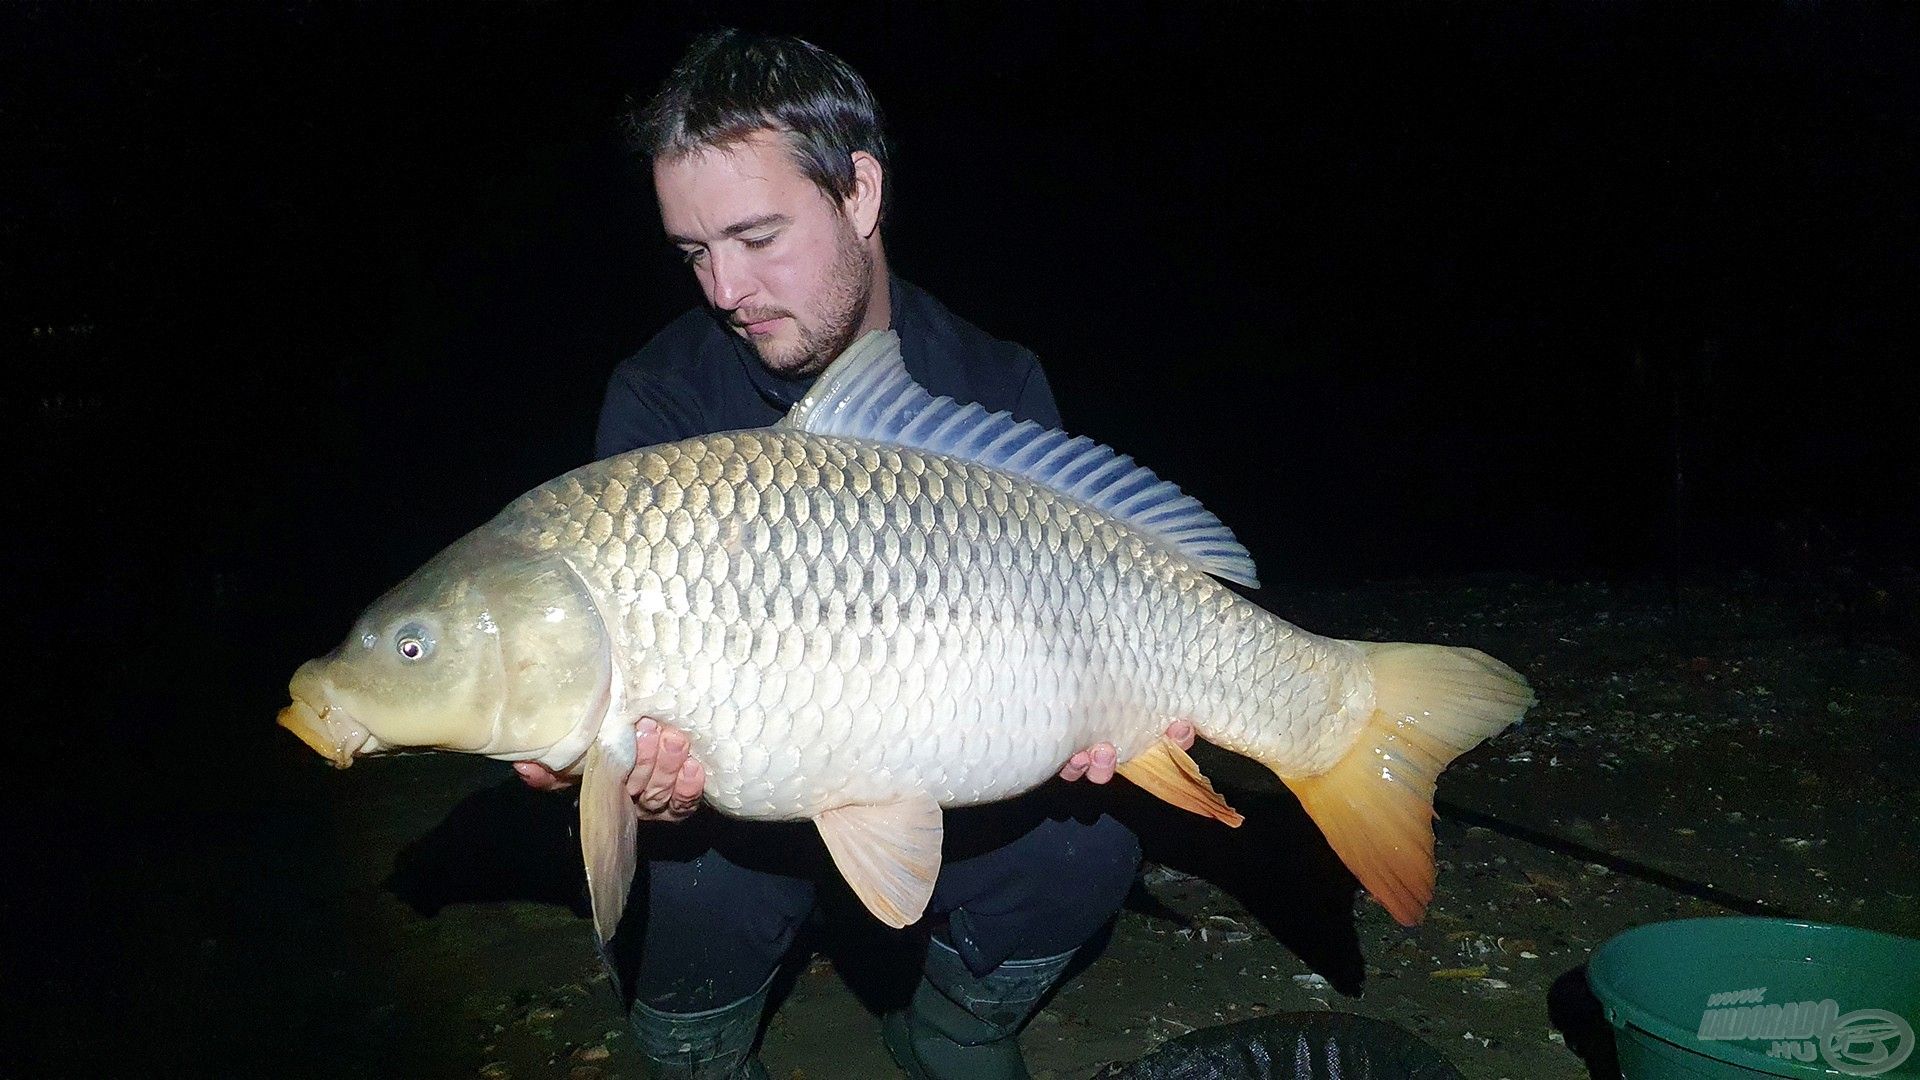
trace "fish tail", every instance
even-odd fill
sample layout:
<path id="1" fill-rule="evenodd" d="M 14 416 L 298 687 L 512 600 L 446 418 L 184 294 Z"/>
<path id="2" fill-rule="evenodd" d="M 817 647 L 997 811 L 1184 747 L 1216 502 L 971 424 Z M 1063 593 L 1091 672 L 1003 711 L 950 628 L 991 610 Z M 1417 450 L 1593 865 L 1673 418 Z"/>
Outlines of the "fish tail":
<path id="1" fill-rule="evenodd" d="M 1274 767 L 1359 882 L 1404 926 L 1418 924 L 1432 898 L 1435 883 L 1433 803 L 1437 775 L 1458 756 L 1519 718 L 1536 700 L 1525 679 L 1510 667 L 1475 649 L 1423 644 L 1352 642 L 1367 656 L 1374 687 L 1374 711 L 1353 745 L 1332 768 L 1311 776 L 1289 776 Z"/>

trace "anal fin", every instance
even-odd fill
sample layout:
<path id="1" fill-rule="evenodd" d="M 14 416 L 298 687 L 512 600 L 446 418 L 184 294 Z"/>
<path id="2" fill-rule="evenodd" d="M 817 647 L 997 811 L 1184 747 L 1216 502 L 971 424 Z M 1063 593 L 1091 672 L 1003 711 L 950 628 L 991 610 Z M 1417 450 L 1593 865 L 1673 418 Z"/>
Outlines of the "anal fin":
<path id="1" fill-rule="evenodd" d="M 878 805 L 850 805 L 823 812 L 814 821 L 839 871 L 872 914 L 890 927 L 903 928 L 917 921 L 924 912 L 940 870 L 944 830 L 942 810 L 935 799 L 922 795 Z"/>
<path id="2" fill-rule="evenodd" d="M 1118 773 L 1153 795 L 1179 808 L 1238 827 L 1245 818 L 1228 804 L 1184 749 L 1170 739 L 1163 736 L 1146 750 L 1116 767 Z"/>
<path id="3" fill-rule="evenodd" d="M 637 816 L 625 786 L 632 762 L 622 763 L 601 744 L 595 742 L 586 755 L 579 802 L 581 843 L 597 938 L 604 951 L 622 917 L 637 865 Z"/>

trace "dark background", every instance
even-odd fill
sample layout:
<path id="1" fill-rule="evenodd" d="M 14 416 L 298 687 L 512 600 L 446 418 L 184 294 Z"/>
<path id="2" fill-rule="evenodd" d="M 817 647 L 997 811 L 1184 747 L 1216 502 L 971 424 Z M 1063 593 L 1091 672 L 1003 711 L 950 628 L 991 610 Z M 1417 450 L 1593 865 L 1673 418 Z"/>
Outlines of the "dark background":
<path id="1" fill-rule="evenodd" d="M 882 98 L 895 144 L 888 246 L 895 268 L 989 331 L 1037 350 L 1072 429 L 1110 441 L 1200 496 L 1249 543 L 1281 614 L 1289 586 L 1470 573 L 1630 576 L 1799 571 L 1827 561 L 1899 569 L 1920 516 L 1914 358 L 1920 293 L 1920 8 L 1861 4 L 1165 5 L 8 4 L 0 16 L 0 336 L 8 363 L 4 456 L 17 470 L 9 577 L 20 583 L 26 703 L 92 713 L 168 742 L 172 712 L 139 717 L 132 699 L 221 691 L 269 710 L 295 662 L 331 648 L 361 605 L 523 490 L 587 460 L 602 384 L 613 364 L 700 296 L 660 234 L 646 173 L 624 151 L 615 120 L 628 93 L 647 94 L 696 32 L 725 24 L 804 35 L 850 59 Z"/>
<path id="2" fill-rule="evenodd" d="M 217 892 L 262 940 L 280 940 L 318 886 L 282 887 L 238 869 L 190 888 L 204 854 L 168 858 L 171 843 L 306 866 L 298 817 L 334 798 L 333 778 L 269 721 L 297 662 L 332 647 L 364 603 L 523 490 L 585 461 L 606 373 L 699 294 L 660 238 L 650 190 L 614 130 L 624 95 L 649 91 L 696 32 L 724 23 L 801 34 L 851 60 L 887 107 L 894 141 L 892 264 L 973 322 L 1040 353 L 1071 428 L 1109 441 L 1196 493 L 1249 543 L 1281 615 L 1291 591 L 1385 577 L 1611 578 L 1902 573 L 1919 519 L 1915 349 L 1920 292 L 1920 7 L 1861 4 L 1079 5 L 12 3 L 0 7 L 0 448 L 8 465 L 9 781 L 0 787 L 8 1000 L 119 1002 L 155 993 L 99 935 L 165 939 L 172 910 Z"/>
<path id="3" fill-rule="evenodd" d="M 889 247 L 896 268 L 981 325 L 1040 352 L 1072 428 L 1110 440 L 1202 495 L 1282 583 L 1465 571 L 1666 572 L 1674 558 L 1675 460 L 1683 466 L 1686 555 L 1702 565 L 1763 560 L 1790 532 L 1897 561 L 1917 514 L 1913 410 L 1920 147 L 1915 9 L 1854 4 L 1023 7 L 600 5 L 61 4 L 2 11 L 0 337 L 21 385 L 7 396 L 8 458 L 24 467 L 28 576 L 70 591 L 106 573 L 121 591 L 287 588 L 308 599 L 273 618 L 325 626 L 524 489 L 584 460 L 606 371 L 699 295 L 659 238 L 650 192 L 613 130 L 624 93 L 649 89 L 696 30 L 725 23 L 806 34 L 862 69 L 886 106 L 897 147 Z"/>

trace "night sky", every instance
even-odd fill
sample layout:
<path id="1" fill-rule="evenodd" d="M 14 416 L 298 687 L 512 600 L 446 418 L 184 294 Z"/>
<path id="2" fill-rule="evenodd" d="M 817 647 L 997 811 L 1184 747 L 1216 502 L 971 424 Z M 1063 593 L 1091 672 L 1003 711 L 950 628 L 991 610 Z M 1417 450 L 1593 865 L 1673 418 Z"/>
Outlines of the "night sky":
<path id="1" fill-rule="evenodd" d="M 298 658 L 329 648 L 359 606 L 523 490 L 585 460 L 606 373 L 699 295 L 661 238 L 646 175 L 624 152 L 614 122 L 625 94 L 648 92 L 696 32 L 722 24 L 797 33 L 842 54 L 867 76 L 888 112 L 894 143 L 892 265 L 990 332 L 1031 346 L 1048 367 L 1069 428 L 1107 440 L 1201 496 L 1260 558 L 1270 606 L 1284 612 L 1286 586 L 1463 573 L 1647 575 L 1777 569 L 1785 558 L 1903 564 L 1920 510 L 1913 407 L 1920 270 L 1920 9 L 1859 4 L 1265 5 L 978 5 L 10 4 L 0 14 L 0 333 L 8 358 L 7 457 L 18 469 L 15 574 L 45 606 L 27 661 L 66 661 L 104 640 L 180 655 L 193 673 L 271 689 Z"/>

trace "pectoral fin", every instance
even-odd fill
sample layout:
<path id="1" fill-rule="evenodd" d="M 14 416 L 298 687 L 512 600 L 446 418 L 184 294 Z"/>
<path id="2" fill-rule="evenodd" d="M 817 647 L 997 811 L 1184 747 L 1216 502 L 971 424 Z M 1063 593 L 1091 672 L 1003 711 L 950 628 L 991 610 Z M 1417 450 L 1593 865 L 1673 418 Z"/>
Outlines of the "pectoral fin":
<path id="1" fill-rule="evenodd" d="M 1222 797 L 1188 754 L 1177 744 L 1164 736 L 1144 752 L 1117 766 L 1118 773 L 1155 796 L 1177 807 L 1238 827 L 1245 820 Z"/>
<path id="2" fill-rule="evenodd" d="M 597 743 L 587 753 L 579 802 L 581 842 L 597 938 L 603 948 L 612 938 L 624 910 L 637 865 L 636 836 L 637 817 L 625 781 L 632 764 L 624 765 Z"/>
<path id="3" fill-rule="evenodd" d="M 893 928 L 903 928 L 920 919 L 930 898 L 941 864 L 943 817 L 939 804 L 931 797 L 920 796 L 880 805 L 851 805 L 828 811 L 813 819 L 837 867 L 858 897 L 877 918 Z"/>

